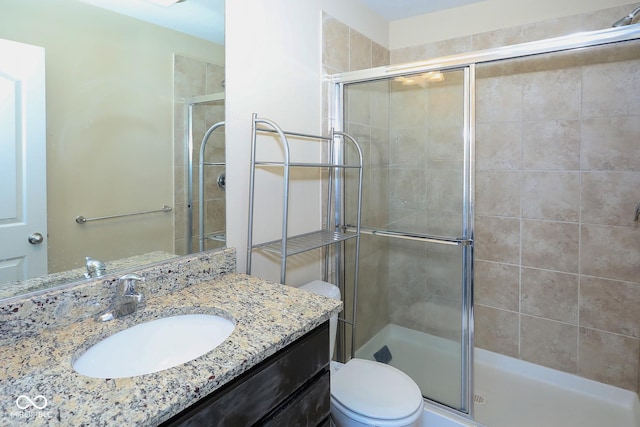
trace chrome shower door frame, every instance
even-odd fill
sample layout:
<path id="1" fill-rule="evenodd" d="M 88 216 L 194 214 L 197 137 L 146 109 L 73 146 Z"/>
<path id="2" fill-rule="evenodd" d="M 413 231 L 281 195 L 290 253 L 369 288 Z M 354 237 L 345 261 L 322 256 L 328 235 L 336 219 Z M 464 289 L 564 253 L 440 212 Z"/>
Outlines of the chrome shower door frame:
<path id="1" fill-rule="evenodd" d="M 640 39 L 640 25 L 632 25 L 623 27 L 609 28 L 597 31 L 581 32 L 565 36 L 436 58 L 408 63 L 336 74 L 328 77 L 331 111 L 330 126 L 337 130 L 343 130 L 344 122 L 344 87 L 349 84 L 370 82 L 412 74 L 461 69 L 465 69 L 465 87 L 464 92 L 465 118 L 464 189 L 463 236 L 470 244 L 463 246 L 463 285 L 462 294 L 463 298 L 462 313 L 463 318 L 462 343 L 466 348 L 463 352 L 461 371 L 462 375 L 462 384 L 461 407 L 455 410 L 473 419 L 473 338 L 474 334 L 473 319 L 473 230 L 475 135 L 475 65 L 480 64 L 564 51 L 568 51 Z M 343 209 L 342 193 L 336 192 L 336 214 L 334 219 L 337 224 L 343 224 L 341 213 Z M 336 269 L 340 271 L 341 253 L 336 253 Z M 336 181 L 335 186 L 341 189 L 341 183 Z M 439 404 L 446 409 L 452 409 Z"/>
<path id="2" fill-rule="evenodd" d="M 461 295 L 462 300 L 460 341 L 461 345 L 461 384 L 460 407 L 452 408 L 466 416 L 472 417 L 473 341 L 473 303 L 472 299 L 473 277 L 473 185 L 475 129 L 473 125 L 475 117 L 475 64 L 464 66 L 458 66 L 424 69 L 424 72 L 434 71 L 449 72 L 462 71 L 464 79 L 463 90 L 463 121 L 462 125 L 464 150 L 463 165 L 463 203 L 461 236 L 450 238 L 435 236 L 400 234 L 376 230 L 368 231 L 363 228 L 363 233 L 389 236 L 393 238 L 408 238 L 436 244 L 461 246 L 461 258 L 462 272 Z M 371 74 L 370 78 L 352 80 L 348 79 L 335 81 L 333 90 L 334 114 L 335 112 L 334 128 L 341 130 L 344 126 L 344 99 L 345 85 L 378 80 L 385 80 L 398 76 L 423 72 L 420 68 L 406 72 L 389 75 L 386 68 L 378 73 Z M 337 192 L 335 223 L 344 225 L 344 212 L 343 195 Z M 341 254 L 337 253 L 336 258 L 337 271 L 343 270 Z M 337 175 L 335 185 L 337 189 L 344 188 Z M 351 357 L 356 349 L 353 348 L 355 328 L 353 328 Z M 432 402 L 448 410 L 453 409 L 432 400 Z M 354 313 L 357 302 L 354 298 Z"/>

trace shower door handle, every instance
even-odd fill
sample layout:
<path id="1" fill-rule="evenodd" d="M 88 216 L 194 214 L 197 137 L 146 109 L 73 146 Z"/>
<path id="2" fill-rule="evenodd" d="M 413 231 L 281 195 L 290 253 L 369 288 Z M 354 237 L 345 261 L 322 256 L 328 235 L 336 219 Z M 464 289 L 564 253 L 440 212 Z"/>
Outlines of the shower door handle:
<path id="1" fill-rule="evenodd" d="M 376 235 L 402 239 L 413 240 L 425 242 L 458 246 L 470 246 L 474 243 L 472 239 L 458 238 L 453 238 L 420 234 L 378 229 L 368 228 L 360 227 L 360 234 Z M 356 232 L 357 228 L 352 225 L 342 226 L 343 232 Z"/>

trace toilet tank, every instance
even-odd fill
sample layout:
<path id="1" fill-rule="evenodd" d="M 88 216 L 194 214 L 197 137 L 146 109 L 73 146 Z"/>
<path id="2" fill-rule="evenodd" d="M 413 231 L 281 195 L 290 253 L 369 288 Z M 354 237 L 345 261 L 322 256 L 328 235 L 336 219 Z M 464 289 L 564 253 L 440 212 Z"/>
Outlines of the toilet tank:
<path id="1" fill-rule="evenodd" d="M 315 294 L 321 295 L 330 298 L 341 300 L 341 294 L 338 287 L 330 283 L 319 280 L 315 280 L 299 287 L 299 288 Z M 337 329 L 337 315 L 331 316 L 329 321 L 330 331 L 330 360 L 333 356 Z"/>

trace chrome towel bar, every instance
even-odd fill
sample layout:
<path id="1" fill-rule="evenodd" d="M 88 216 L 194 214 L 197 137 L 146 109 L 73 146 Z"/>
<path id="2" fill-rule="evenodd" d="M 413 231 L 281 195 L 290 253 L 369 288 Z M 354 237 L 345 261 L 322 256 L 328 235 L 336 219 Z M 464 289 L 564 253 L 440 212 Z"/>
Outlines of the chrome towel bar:
<path id="1" fill-rule="evenodd" d="M 74 221 L 79 224 L 83 224 L 90 221 L 94 221 L 108 219 L 124 217 L 139 215 L 154 213 L 161 212 L 168 212 L 172 211 L 172 207 L 164 205 L 161 209 L 131 213 L 106 216 L 91 218 L 87 218 L 83 216 L 77 216 Z"/>

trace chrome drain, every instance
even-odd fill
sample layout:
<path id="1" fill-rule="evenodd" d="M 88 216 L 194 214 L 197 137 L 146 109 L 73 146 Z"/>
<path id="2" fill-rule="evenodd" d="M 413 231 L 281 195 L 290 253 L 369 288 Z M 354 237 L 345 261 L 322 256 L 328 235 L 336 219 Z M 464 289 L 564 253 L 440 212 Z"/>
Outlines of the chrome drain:
<path id="1" fill-rule="evenodd" d="M 486 403 L 486 398 L 481 394 L 474 394 L 473 397 L 473 402 L 478 405 L 482 405 Z"/>

